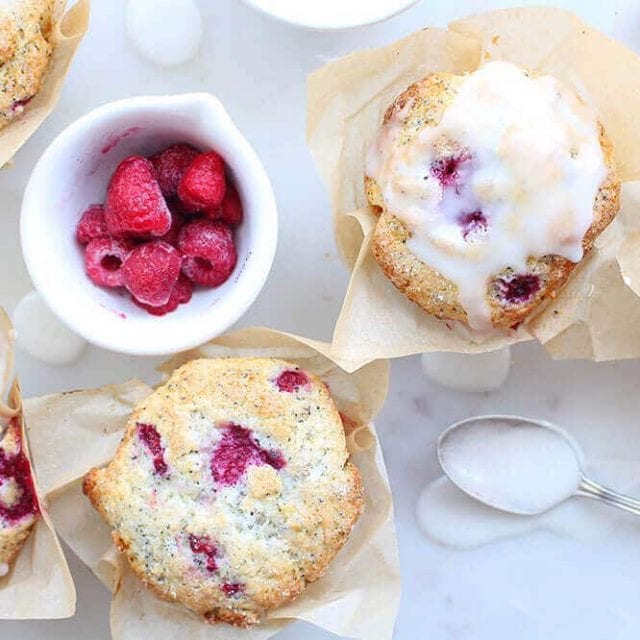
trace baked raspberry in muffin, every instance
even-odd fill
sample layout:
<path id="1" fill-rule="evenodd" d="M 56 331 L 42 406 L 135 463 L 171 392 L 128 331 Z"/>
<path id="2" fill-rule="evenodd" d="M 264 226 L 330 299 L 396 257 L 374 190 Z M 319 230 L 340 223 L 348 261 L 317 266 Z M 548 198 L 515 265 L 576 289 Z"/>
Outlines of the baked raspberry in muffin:
<path id="1" fill-rule="evenodd" d="M 55 0 L 4 0 L 0 5 L 0 129 L 22 112 L 27 104 L 38 92 L 48 68 L 52 51 L 51 34 Z"/>
<path id="2" fill-rule="evenodd" d="M 0 441 L 0 577 L 9 570 L 9 566 L 28 537 L 39 515 L 39 508 L 29 461 L 23 448 L 21 428 L 19 418 L 15 417 L 10 420 Z"/>
<path id="3" fill-rule="evenodd" d="M 616 174 L 612 146 L 594 111 L 575 92 L 551 76 L 534 76 L 507 62 L 489 62 L 471 74 L 433 73 L 408 87 L 387 109 L 380 132 L 368 151 L 365 186 L 367 200 L 379 216 L 372 240 L 372 253 L 389 280 L 410 299 L 438 318 L 465 322 L 475 329 L 513 328 L 529 318 L 545 300 L 553 299 L 619 209 L 620 182 Z"/>
<path id="4" fill-rule="evenodd" d="M 161 598 L 180 603 L 211 622 L 225 622 L 244 627 L 257 623 L 263 614 L 298 596 L 310 582 L 317 580 L 346 541 L 364 505 L 359 471 L 349 460 L 341 418 L 324 382 L 290 363 L 275 359 L 200 359 L 182 366 L 132 413 L 116 456 L 106 468 L 93 470 L 85 477 L 84 492 L 112 529 L 115 542 L 137 576 Z"/>

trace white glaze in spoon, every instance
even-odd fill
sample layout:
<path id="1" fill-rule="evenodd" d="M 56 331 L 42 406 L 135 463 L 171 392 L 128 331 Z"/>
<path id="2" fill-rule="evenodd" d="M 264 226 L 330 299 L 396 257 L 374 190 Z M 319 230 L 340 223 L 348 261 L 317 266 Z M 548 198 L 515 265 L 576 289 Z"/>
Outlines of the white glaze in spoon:
<path id="1" fill-rule="evenodd" d="M 581 467 L 582 455 L 578 446 L 569 435 L 551 423 L 531 420 L 522 417 L 497 415 L 472 418 L 452 425 L 438 439 L 438 459 L 443 470 L 453 483 L 470 496 L 494 508 L 516 514 L 531 515 L 543 513 L 574 495 L 597 498 L 611 505 L 640 515 L 640 502 L 606 488 L 585 477 Z"/>

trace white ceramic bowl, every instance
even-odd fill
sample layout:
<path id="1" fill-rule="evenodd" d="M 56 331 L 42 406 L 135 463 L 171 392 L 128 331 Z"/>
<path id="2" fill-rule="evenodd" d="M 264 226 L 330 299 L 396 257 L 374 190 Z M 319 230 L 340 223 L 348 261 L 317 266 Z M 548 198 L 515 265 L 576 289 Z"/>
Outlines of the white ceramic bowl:
<path id="1" fill-rule="evenodd" d="M 419 0 L 243 0 L 246 4 L 262 12 L 282 21 L 305 28 L 320 30 L 327 30 L 344 29 L 376 23 L 389 18 L 414 5 Z"/>
<path id="2" fill-rule="evenodd" d="M 259 159 L 217 99 L 209 94 L 200 93 L 161 97 L 140 97 L 109 103 L 85 115 L 64 130 L 46 150 L 34 168 L 24 194 L 21 218 L 21 239 L 24 258 L 34 284 L 54 313 L 73 330 L 94 344 L 111 350 L 138 355 L 158 355 L 178 352 L 198 345 L 220 334 L 241 317 L 257 297 L 270 271 L 277 242 L 277 210 L 271 184 Z M 155 317 L 134 305 L 128 297 L 117 291 L 95 286 L 85 274 L 82 249 L 75 240 L 75 228 L 83 210 L 92 203 L 103 202 L 111 174 L 122 159 L 133 154 L 149 155 L 175 142 L 186 142 L 203 149 L 215 149 L 223 156 L 242 199 L 245 215 L 244 222 L 235 232 L 239 260 L 228 282 L 215 289 L 196 289 L 191 301 L 165 316 Z"/>

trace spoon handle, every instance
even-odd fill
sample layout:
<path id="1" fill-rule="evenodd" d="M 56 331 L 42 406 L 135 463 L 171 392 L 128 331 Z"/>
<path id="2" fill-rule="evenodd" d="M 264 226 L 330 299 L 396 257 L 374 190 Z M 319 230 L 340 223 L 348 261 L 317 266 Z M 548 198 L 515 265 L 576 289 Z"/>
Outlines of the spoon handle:
<path id="1" fill-rule="evenodd" d="M 640 516 L 640 500 L 635 499 L 615 491 L 587 478 L 583 478 L 576 495 L 599 499 L 610 505 L 635 514 Z"/>

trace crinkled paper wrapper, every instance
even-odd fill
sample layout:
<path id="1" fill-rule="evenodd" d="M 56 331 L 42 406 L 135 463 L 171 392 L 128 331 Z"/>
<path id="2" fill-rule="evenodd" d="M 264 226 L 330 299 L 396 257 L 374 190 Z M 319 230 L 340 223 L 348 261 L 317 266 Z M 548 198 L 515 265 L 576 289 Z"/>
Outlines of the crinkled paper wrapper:
<path id="1" fill-rule="evenodd" d="M 324 66 L 309 77 L 307 141 L 330 192 L 338 248 L 353 273 L 333 337 L 333 358 L 350 371 L 369 361 L 431 351 L 471 352 L 488 351 L 531 338 L 539 340 L 553 357 L 604 360 L 640 357 L 640 181 L 640 65 L 640 57 L 563 10 L 546 8 L 523 8 L 489 12 L 451 23 L 448 31 L 427 28 L 385 48 L 361 51 Z M 505 59 L 537 72 L 549 73 L 569 83 L 594 104 L 615 148 L 617 167 L 623 183 L 623 209 L 614 223 L 603 233 L 560 295 L 520 331 L 480 341 L 471 339 L 461 325 L 451 326 L 430 316 L 395 289 L 374 260 L 369 247 L 376 218 L 366 205 L 363 184 L 366 149 L 378 130 L 386 107 L 410 84 L 434 71 L 471 72 L 486 60 Z"/>
<path id="2" fill-rule="evenodd" d="M 41 513 L 30 534 L 11 566 L 8 574 L 0 579 L 0 620 L 23 619 L 50 619 L 71 617 L 75 611 L 76 595 L 74 585 L 61 548 L 44 505 L 40 503 Z M 3 399 L 9 383 L 13 367 L 13 345 L 14 333 L 7 315 L 0 308 L 0 381 Z M 11 387 L 7 405 L 0 400 L 0 420 L 4 423 L 16 415 L 21 422 L 23 451 L 29 456 L 28 444 L 24 432 L 19 384 L 15 381 Z M 34 483 L 40 497 L 39 486 L 34 477 Z M 0 433 L 4 425 L 0 423 Z"/>
<path id="3" fill-rule="evenodd" d="M 388 364 L 382 361 L 372 363 L 353 374 L 346 374 L 320 352 L 327 352 L 329 346 L 264 329 L 247 329 L 218 339 L 200 348 L 175 357 L 160 368 L 166 376 L 186 361 L 199 357 L 242 356 L 271 356 L 289 360 L 322 377 L 328 384 L 339 409 L 345 417 L 347 440 L 352 459 L 360 469 L 366 493 L 366 506 L 348 541 L 322 578 L 311 584 L 298 599 L 269 614 L 262 624 L 251 630 L 241 630 L 225 625 L 210 626 L 178 605 L 162 602 L 143 587 L 113 546 L 110 528 L 104 524 L 81 491 L 82 478 L 92 467 L 104 465 L 113 457 L 132 409 L 153 390 L 136 380 L 97 389 L 52 395 L 26 401 L 25 405 L 38 477 L 50 503 L 51 516 L 61 537 L 113 593 L 111 609 L 111 629 L 114 640 L 138 640 L 146 636 L 157 640 L 192 639 L 268 638 L 293 620 L 305 620 L 339 635 L 370 640 L 391 638 L 399 601 L 400 581 L 391 494 L 379 445 L 372 422 L 384 402 L 388 380 Z"/>
<path id="4" fill-rule="evenodd" d="M 70 10 L 65 13 L 66 0 L 57 1 L 51 40 L 53 49 L 50 65 L 39 91 L 26 106 L 24 112 L 0 130 L 0 167 L 6 164 L 35 131 L 56 106 L 64 81 L 77 48 L 88 27 L 89 17 L 89 0 L 79 0 Z"/>

